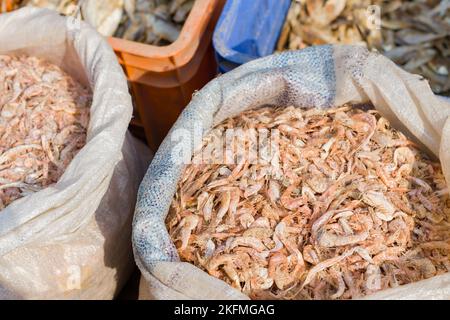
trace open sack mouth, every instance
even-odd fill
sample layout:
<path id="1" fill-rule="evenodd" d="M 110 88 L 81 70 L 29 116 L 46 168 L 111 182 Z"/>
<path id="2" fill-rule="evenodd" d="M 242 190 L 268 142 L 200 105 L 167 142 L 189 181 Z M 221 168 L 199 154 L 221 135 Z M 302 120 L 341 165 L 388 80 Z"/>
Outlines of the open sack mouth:
<path id="1" fill-rule="evenodd" d="M 448 272 L 450 247 L 450 196 L 439 162 L 433 161 L 402 133 L 392 128 L 387 120 L 374 110 L 363 111 L 350 105 L 332 109 L 260 108 L 244 112 L 219 124 L 203 139 L 203 148 L 194 154 L 192 163 L 187 166 L 181 177 L 165 224 L 182 261 L 190 262 L 254 299 L 344 299 L 357 298 L 382 290 L 425 279 Z M 264 144 L 256 129 L 272 130 L 271 144 Z M 258 146 L 270 147 L 269 156 L 265 160 L 257 156 Z M 234 139 L 225 133 L 234 128 L 241 129 Z M 228 161 L 233 151 L 238 153 L 238 162 Z"/>
<path id="2" fill-rule="evenodd" d="M 4 83 L 3 97 L 0 103 L 1 109 L 0 117 L 1 157 L 0 164 L 1 168 L 0 210 L 7 206 L 14 201 L 27 195 L 38 191 L 57 182 L 75 155 L 85 145 L 92 95 L 88 89 L 81 85 L 57 66 L 36 57 L 0 55 L 0 77 Z"/>

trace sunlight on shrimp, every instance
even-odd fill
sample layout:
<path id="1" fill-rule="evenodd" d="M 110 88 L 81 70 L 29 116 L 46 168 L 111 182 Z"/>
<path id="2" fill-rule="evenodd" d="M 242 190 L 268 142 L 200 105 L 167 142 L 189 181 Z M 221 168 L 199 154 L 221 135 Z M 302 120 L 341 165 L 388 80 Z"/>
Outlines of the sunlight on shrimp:
<path id="1" fill-rule="evenodd" d="M 390 127 L 389 123 L 374 110 L 364 111 L 347 105 L 336 109 L 263 108 L 247 111 L 218 125 L 217 129 L 239 128 L 244 129 L 257 127 L 280 130 L 279 143 L 280 167 L 273 168 L 270 162 L 254 163 L 244 157 L 234 164 L 188 165 L 179 183 L 167 220 L 167 227 L 182 259 L 195 265 L 255 299 L 351 299 L 448 272 L 450 267 L 450 197 L 439 163 L 432 161 L 401 133 Z M 196 217 L 191 219 L 199 224 L 187 224 L 187 217 Z M 247 140 L 243 144 L 251 149 L 253 141 Z"/>

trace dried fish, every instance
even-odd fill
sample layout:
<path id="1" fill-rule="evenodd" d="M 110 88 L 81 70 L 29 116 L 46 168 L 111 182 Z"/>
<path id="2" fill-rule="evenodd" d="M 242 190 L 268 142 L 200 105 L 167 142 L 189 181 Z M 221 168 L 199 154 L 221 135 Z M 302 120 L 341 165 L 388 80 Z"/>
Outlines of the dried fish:
<path id="1" fill-rule="evenodd" d="M 121 23 L 114 36 L 130 40 L 137 41 L 155 45 L 167 45 L 175 41 L 179 36 L 181 28 L 185 21 L 195 2 L 194 0 L 154 0 L 150 1 L 146 0 L 126 0 L 127 3 L 133 2 L 133 4 L 127 6 L 131 9 L 126 10 L 126 14 L 122 19 Z M 130 28 L 134 31 L 129 31 Z"/>
<path id="2" fill-rule="evenodd" d="M 203 147 L 193 157 L 203 156 L 204 164 L 191 164 L 187 166 L 178 185 L 166 223 L 169 232 L 183 261 L 190 262 L 253 298 L 300 299 L 351 299 L 388 288 L 428 278 L 448 271 L 450 248 L 450 198 L 440 164 L 432 161 L 401 133 L 390 127 L 389 123 L 374 110 L 364 111 L 348 105 L 330 110 L 266 107 L 247 111 L 218 125 L 204 140 Z M 245 152 L 228 164 L 222 163 L 219 152 L 204 153 L 217 140 L 211 139 L 215 132 L 222 132 L 225 136 L 228 128 L 244 133 L 256 127 L 277 130 L 278 166 L 275 161 L 253 161 L 251 155 Z M 247 150 L 254 150 L 256 141 L 243 134 L 230 141 L 230 150 L 237 150 L 238 142 Z M 218 146 L 226 148 L 219 139 Z M 188 218 L 195 222 L 188 225 Z M 292 143 L 301 139 L 302 143 Z"/>
<path id="3" fill-rule="evenodd" d="M 76 15 L 80 12 L 83 19 L 96 28 L 98 32 L 105 36 L 113 36 L 129 40 L 160 46 L 167 45 L 174 42 L 179 36 L 182 27 L 195 3 L 195 0 L 109 0 L 105 1 L 89 0 L 17 0 L 14 8 L 10 8 L 7 10 L 14 10 L 19 4 L 22 6 L 27 6 L 43 7 L 55 10 L 65 15 Z"/>
<path id="4" fill-rule="evenodd" d="M 124 10 L 124 0 L 110 0 L 106 1 L 88 0 L 84 0 L 81 2 L 81 12 L 84 19 L 91 25 L 101 34 L 105 36 L 112 36 L 118 28 L 122 18 Z"/>
<path id="5" fill-rule="evenodd" d="M 35 57 L 0 55 L 0 210 L 19 198 L 40 190 L 56 182 L 79 150 L 85 143 L 91 97 L 90 92 L 56 66 Z"/>
<path id="6" fill-rule="evenodd" d="M 450 82 L 449 78 L 450 62 L 450 5 L 448 0 L 433 0 L 429 1 L 415 0 L 410 1 L 402 0 L 389 1 L 379 0 L 336 0 L 332 1 L 316 0 L 306 0 L 304 1 L 293 1 L 277 45 L 277 51 L 299 49 L 312 45 L 325 44 L 359 44 L 380 52 L 391 59 L 409 72 L 419 74 L 427 78 L 433 91 L 438 94 L 450 96 Z"/>

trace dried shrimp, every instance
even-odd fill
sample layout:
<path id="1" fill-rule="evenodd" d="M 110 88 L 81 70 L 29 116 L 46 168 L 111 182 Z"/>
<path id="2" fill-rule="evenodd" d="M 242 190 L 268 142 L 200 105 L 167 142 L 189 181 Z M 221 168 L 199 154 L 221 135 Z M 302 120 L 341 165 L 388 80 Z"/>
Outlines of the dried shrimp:
<path id="1" fill-rule="evenodd" d="M 0 55 L 0 210 L 8 206 L 11 202 L 29 194 L 40 190 L 58 181 L 63 172 L 80 148 L 84 146 L 86 138 L 86 130 L 89 120 L 89 110 L 91 99 L 90 91 L 82 86 L 58 67 L 35 57 Z"/>
<path id="2" fill-rule="evenodd" d="M 402 133 L 392 128 L 389 123 L 374 110 L 365 111 L 352 105 L 326 110 L 293 108 L 261 108 L 244 112 L 219 124 L 204 140 L 203 148 L 193 156 L 204 160 L 187 165 L 178 185 L 166 222 L 168 230 L 182 260 L 193 264 L 255 299 L 349 299 L 446 273 L 450 270 L 450 198 L 440 164 L 429 157 Z M 258 156 L 258 161 L 253 160 L 249 151 L 263 140 L 260 134 L 256 140 L 253 133 L 264 129 L 271 130 L 268 157 Z M 228 150 L 237 151 L 222 162 L 219 154 L 225 140 L 223 133 L 230 129 L 239 130 Z M 248 151 L 239 153 L 239 145 Z"/>

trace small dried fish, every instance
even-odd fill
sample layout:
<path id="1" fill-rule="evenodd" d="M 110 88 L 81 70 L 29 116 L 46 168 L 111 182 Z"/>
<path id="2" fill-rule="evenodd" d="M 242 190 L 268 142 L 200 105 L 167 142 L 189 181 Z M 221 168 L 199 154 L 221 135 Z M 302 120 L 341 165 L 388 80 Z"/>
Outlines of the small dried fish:
<path id="1" fill-rule="evenodd" d="M 359 297 L 384 289 L 425 279 L 448 271 L 450 248 L 450 198 L 440 164 L 432 161 L 374 110 L 365 111 L 349 106 L 334 109 L 262 108 L 245 112 L 220 124 L 204 139 L 203 148 L 195 154 L 194 159 L 202 153 L 205 164 L 191 164 L 187 166 L 178 185 L 166 223 L 169 232 L 183 261 L 190 262 L 253 298 L 292 299 L 347 299 Z M 219 150 L 224 147 L 221 139 L 212 140 L 213 133 L 233 129 L 244 133 L 253 128 L 268 128 L 278 130 L 277 146 L 280 165 L 276 166 L 273 161 L 252 162 L 250 155 L 245 153 L 233 163 L 222 164 Z M 231 151 L 240 143 L 248 150 L 253 150 L 257 141 L 244 134 L 231 141 Z M 215 152 L 205 153 L 206 148 Z"/>
<path id="2" fill-rule="evenodd" d="M 433 91 L 438 94 L 450 96 L 450 82 L 449 78 L 450 60 L 450 2 L 446 0 L 433 0 L 429 1 L 415 0 L 410 1 L 402 0 L 389 1 L 379 0 L 335 0 L 331 1 L 317 0 L 306 0 L 302 1 L 293 1 L 277 45 L 277 51 L 299 49 L 312 45 L 327 44 L 359 44 L 373 50 L 377 50 L 391 59 L 409 72 L 419 74 L 427 78 Z"/>
<path id="3" fill-rule="evenodd" d="M 122 19 L 121 23 L 114 36 L 130 40 L 156 45 L 167 45 L 175 41 L 179 36 L 181 28 L 185 21 L 195 2 L 194 0 L 154 0 L 150 1 L 146 0 L 125 0 L 128 9 Z"/>
<path id="4" fill-rule="evenodd" d="M 110 0 L 106 1 L 88 0 L 84 0 L 81 2 L 81 12 L 84 19 L 91 25 L 101 34 L 105 36 L 112 36 L 116 31 L 121 21 L 123 15 L 124 9 L 124 0 Z"/>
<path id="5" fill-rule="evenodd" d="M 65 15 L 76 15 L 80 10 L 82 18 L 96 28 L 98 32 L 105 36 L 113 36 L 129 40 L 136 41 L 159 46 L 167 45 L 175 41 L 179 36 L 182 27 L 195 3 L 195 0 L 109 0 L 105 1 L 89 0 L 16 0 L 16 6 L 8 9 L 8 11 L 15 9 L 18 5 L 25 6 L 45 7 L 59 12 Z"/>
<path id="6" fill-rule="evenodd" d="M 89 110 L 91 98 L 90 92 L 56 66 L 35 57 L 0 55 L 0 210 L 19 198 L 40 190 L 56 182 L 69 164 L 80 148 L 84 147 L 86 136 L 86 130 L 89 120 Z"/>

